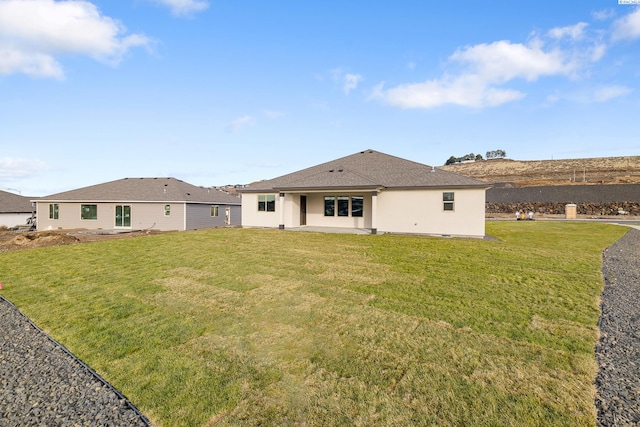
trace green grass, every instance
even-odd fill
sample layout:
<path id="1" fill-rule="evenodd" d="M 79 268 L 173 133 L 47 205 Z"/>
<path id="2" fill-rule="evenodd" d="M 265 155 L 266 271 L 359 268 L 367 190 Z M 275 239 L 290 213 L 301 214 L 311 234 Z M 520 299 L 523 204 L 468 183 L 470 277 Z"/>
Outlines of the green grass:
<path id="1" fill-rule="evenodd" d="M 513 222 L 487 222 L 487 233 L 500 240 L 484 241 L 380 235 L 372 236 L 284 232 L 276 230 L 220 229 L 166 234 L 80 245 L 38 249 L 0 254 L 0 280 L 5 286 L 2 293 L 45 330 L 108 380 L 159 426 L 294 426 L 449 425 L 502 426 L 595 425 L 594 382 L 597 367 L 594 354 L 602 279 L 600 271 L 602 250 L 624 234 L 625 228 L 595 223 Z"/>

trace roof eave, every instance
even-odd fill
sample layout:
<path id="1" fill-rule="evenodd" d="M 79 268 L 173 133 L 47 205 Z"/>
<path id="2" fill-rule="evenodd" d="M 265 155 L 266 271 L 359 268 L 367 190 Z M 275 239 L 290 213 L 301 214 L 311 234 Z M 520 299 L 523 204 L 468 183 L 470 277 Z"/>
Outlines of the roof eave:
<path id="1" fill-rule="evenodd" d="M 387 187 L 387 190 L 426 190 L 433 189 L 431 190 L 444 189 L 482 189 L 486 190 L 492 187 L 485 184 L 480 185 L 472 184 L 439 184 L 437 185 L 410 186 L 399 186 Z"/>
<path id="2" fill-rule="evenodd" d="M 357 190 L 355 191 L 371 190 L 371 191 L 383 189 L 385 187 L 378 185 L 358 185 L 354 186 L 323 186 L 313 187 L 309 186 L 305 187 L 278 187 L 258 189 L 243 189 L 238 192 L 245 193 L 256 193 L 279 192 L 315 192 L 338 191 L 350 191 Z"/>
<path id="3" fill-rule="evenodd" d="M 125 199 L 109 200 L 81 199 L 39 199 L 32 201 L 38 203 L 157 203 L 161 204 L 180 203 L 203 204 L 226 204 L 233 205 L 231 204 L 241 205 L 241 201 L 236 202 L 212 201 L 182 200 L 129 200 Z"/>

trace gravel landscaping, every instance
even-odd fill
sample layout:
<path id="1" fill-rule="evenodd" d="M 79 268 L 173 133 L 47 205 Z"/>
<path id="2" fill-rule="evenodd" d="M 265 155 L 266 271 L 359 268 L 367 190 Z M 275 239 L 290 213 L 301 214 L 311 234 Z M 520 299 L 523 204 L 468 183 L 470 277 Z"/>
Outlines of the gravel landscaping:
<path id="1" fill-rule="evenodd" d="M 96 373 L 38 328 L 12 304 L 0 296 L 0 410 L 0 426 L 65 426 L 69 425 L 132 426 L 151 426 L 150 422 L 122 395 Z M 632 228 L 626 235 L 603 252 L 604 287 L 601 299 L 600 338 L 597 344 L 596 357 L 599 367 L 596 383 L 597 426 L 636 426 L 640 422 L 640 230 Z"/>
<path id="2" fill-rule="evenodd" d="M 640 230 L 632 229 L 626 235 L 604 251 L 603 260 L 604 287 L 601 299 L 600 338 L 597 346 L 596 355 L 599 366 L 599 370 L 596 380 L 596 402 L 598 426 L 637 426 L 640 422 L 640 236 Z"/>
<path id="3" fill-rule="evenodd" d="M 150 426 L 149 421 L 123 396 L 96 373 L 38 328 L 12 304 L 0 296 L 0 397 L 0 426 Z"/>

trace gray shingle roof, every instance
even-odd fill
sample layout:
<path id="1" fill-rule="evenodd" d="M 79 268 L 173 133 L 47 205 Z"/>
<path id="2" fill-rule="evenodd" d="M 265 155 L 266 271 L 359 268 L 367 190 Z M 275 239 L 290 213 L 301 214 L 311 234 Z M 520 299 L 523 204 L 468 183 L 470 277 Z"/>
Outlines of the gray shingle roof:
<path id="1" fill-rule="evenodd" d="M 174 178 L 126 178 L 42 197 L 37 201 L 72 201 L 95 202 L 187 202 L 195 203 L 240 204 L 239 198 L 215 189 L 195 186 Z"/>
<path id="2" fill-rule="evenodd" d="M 487 187 L 486 183 L 475 179 L 383 153 L 372 150 L 366 150 L 358 153 L 285 175 L 253 184 L 239 191 L 242 192 L 279 191 L 334 189 L 422 188 L 435 187 Z"/>
<path id="3" fill-rule="evenodd" d="M 33 209 L 29 198 L 4 191 L 0 191 L 0 213 L 31 213 Z"/>

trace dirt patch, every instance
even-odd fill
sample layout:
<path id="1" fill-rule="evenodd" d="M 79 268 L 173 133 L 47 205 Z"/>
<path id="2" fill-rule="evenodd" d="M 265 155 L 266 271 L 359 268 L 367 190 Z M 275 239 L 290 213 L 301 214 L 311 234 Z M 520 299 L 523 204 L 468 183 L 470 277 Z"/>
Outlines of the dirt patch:
<path id="1" fill-rule="evenodd" d="M 78 243 L 79 239 L 69 235 L 50 233 L 22 233 L 17 235 L 11 240 L 5 243 L 5 245 L 9 246 L 13 245 L 28 248 L 50 246 L 57 245 Z"/>
<path id="2" fill-rule="evenodd" d="M 17 232 L 6 230 L 0 230 L 0 252 L 4 252 L 44 247 L 67 245 L 126 238 L 139 237 L 161 233 L 157 231 L 138 231 L 123 233 L 107 233 L 93 232 L 85 230 L 48 231 L 38 232 Z"/>

